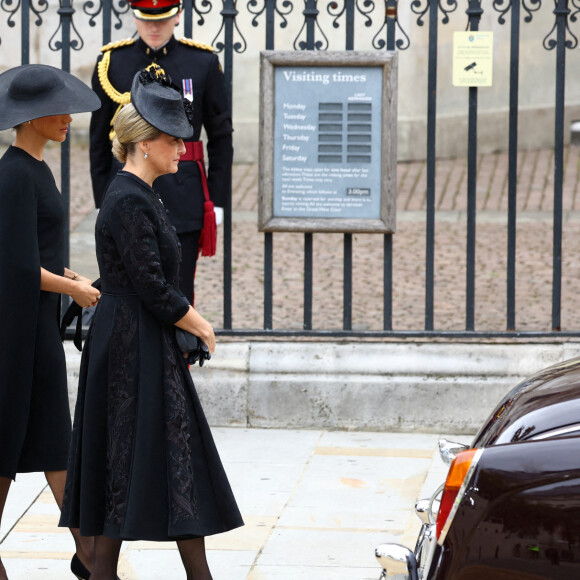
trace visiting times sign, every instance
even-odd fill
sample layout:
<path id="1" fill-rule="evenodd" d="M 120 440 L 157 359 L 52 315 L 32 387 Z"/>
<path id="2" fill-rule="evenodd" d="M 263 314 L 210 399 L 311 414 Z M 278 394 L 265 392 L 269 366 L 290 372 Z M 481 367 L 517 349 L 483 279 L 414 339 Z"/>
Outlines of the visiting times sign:
<path id="1" fill-rule="evenodd" d="M 264 231 L 294 231 L 393 232 L 395 228 L 396 151 L 396 56 L 392 53 L 345 52 L 335 53 L 307 53 L 264 51 L 262 55 L 262 87 L 260 171 L 260 229 Z"/>
<path id="2" fill-rule="evenodd" d="M 280 111 L 275 118 L 274 141 L 280 145 L 275 148 L 274 167 L 274 190 L 280 194 L 275 196 L 274 215 L 282 217 L 335 217 L 380 218 L 380 182 L 381 122 L 372 118 L 380 112 L 382 71 L 378 68 L 368 69 L 357 67 L 341 70 L 326 67 L 312 68 L 278 67 L 275 72 L 275 110 Z"/>

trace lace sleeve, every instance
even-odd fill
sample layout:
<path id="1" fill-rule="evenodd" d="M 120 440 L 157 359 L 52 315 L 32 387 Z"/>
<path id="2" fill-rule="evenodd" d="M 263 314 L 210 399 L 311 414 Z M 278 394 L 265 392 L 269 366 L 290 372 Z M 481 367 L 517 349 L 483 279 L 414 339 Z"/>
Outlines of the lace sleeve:
<path id="1" fill-rule="evenodd" d="M 159 218 L 150 200 L 139 194 L 125 194 L 116 201 L 115 206 L 111 208 L 109 225 L 111 234 L 115 242 L 128 276 L 136 292 L 145 305 L 164 324 L 172 325 L 185 315 L 189 308 L 188 300 L 166 279 L 159 244 Z M 178 257 L 176 250 L 173 257 L 176 261 Z"/>

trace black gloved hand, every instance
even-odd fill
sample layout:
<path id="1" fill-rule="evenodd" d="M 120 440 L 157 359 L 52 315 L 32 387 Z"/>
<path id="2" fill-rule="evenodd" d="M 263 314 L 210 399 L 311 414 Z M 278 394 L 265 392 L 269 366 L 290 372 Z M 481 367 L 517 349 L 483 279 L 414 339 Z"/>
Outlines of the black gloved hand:
<path id="1" fill-rule="evenodd" d="M 199 366 L 202 367 L 206 360 L 211 360 L 211 355 L 208 347 L 202 340 L 198 338 L 198 347 L 194 350 L 187 353 L 186 362 L 191 365 L 193 365 L 199 361 Z"/>
<path id="2" fill-rule="evenodd" d="M 180 328 L 176 328 L 176 338 L 177 344 L 188 364 L 192 365 L 199 361 L 199 366 L 202 367 L 205 361 L 210 359 L 211 355 L 207 346 L 200 338 Z"/>

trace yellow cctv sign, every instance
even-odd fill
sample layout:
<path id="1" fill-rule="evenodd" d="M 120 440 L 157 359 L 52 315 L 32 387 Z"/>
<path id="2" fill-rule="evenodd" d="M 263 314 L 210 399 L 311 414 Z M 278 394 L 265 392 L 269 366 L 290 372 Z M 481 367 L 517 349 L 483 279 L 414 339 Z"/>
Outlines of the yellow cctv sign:
<path id="1" fill-rule="evenodd" d="M 454 35 L 453 50 L 453 85 L 460 87 L 483 87 L 492 85 L 493 61 L 493 32 L 477 31 L 455 31 Z"/>

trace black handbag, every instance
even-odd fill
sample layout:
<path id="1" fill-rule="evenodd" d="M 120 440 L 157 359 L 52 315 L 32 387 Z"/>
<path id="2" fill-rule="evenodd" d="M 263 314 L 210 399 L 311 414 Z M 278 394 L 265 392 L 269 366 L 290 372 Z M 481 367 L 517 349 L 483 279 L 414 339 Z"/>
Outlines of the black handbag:
<path id="1" fill-rule="evenodd" d="M 211 355 L 207 346 L 201 339 L 189 332 L 176 326 L 175 331 L 177 344 L 181 352 L 186 355 L 185 359 L 188 364 L 192 365 L 199 361 L 199 365 L 201 368 L 206 360 L 210 360 Z"/>

